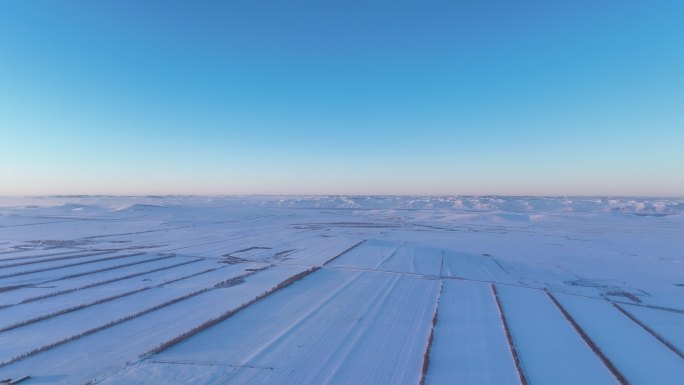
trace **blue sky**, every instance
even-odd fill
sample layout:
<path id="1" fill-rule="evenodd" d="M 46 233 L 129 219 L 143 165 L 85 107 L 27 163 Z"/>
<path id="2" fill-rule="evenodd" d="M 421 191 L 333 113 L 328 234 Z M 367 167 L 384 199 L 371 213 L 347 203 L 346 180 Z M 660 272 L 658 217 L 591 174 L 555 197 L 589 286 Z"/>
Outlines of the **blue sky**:
<path id="1" fill-rule="evenodd" d="M 279 1 L 8 1 L 0 2 L 0 194 L 412 194 L 651 195 L 684 196 L 684 2 L 678 1 Z"/>

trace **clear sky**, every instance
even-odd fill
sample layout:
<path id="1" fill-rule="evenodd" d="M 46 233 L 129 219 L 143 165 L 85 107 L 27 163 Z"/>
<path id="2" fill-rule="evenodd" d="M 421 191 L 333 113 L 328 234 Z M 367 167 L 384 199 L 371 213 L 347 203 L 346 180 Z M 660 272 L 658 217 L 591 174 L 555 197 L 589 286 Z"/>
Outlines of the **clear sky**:
<path id="1" fill-rule="evenodd" d="M 649 195 L 684 196 L 684 1 L 577 0 L 569 1 L 486 0 L 416 1 L 331 0 L 159 1 L 121 0 L 79 1 L 0 0 L 0 194 L 420 194 Z"/>

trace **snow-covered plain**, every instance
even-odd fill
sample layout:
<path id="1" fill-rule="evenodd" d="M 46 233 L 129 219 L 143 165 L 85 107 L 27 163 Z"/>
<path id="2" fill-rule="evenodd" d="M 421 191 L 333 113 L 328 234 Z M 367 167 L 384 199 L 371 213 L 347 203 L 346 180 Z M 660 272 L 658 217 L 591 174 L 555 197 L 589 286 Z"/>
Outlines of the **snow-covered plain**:
<path id="1" fill-rule="evenodd" d="M 157 197 L 55 196 L 0 198 L 0 382 L 28 384 L 363 384 L 375 385 L 432 384 L 498 385 L 509 384 L 684 384 L 684 199 L 605 197 L 386 197 L 380 196 L 256 197 Z"/>

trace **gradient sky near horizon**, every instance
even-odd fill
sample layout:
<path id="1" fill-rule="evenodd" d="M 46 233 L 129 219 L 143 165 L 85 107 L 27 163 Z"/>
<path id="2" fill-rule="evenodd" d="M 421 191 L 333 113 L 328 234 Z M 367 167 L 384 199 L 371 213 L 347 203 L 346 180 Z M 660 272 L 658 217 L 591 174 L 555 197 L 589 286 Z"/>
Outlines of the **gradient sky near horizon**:
<path id="1" fill-rule="evenodd" d="M 358 0 L 298 1 L 73 1 L 9 0 L 0 2 L 0 195 L 87 194 L 498 194 L 527 195 L 643 195 L 684 196 L 684 1 L 505 1 L 362 1 Z"/>

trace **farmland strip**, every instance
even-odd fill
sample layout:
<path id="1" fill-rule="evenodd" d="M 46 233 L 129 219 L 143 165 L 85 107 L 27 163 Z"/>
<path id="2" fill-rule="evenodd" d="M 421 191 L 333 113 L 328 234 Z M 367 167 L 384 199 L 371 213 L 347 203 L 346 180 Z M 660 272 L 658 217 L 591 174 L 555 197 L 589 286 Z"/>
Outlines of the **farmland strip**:
<path id="1" fill-rule="evenodd" d="M 119 256 L 114 256 L 87 261 L 63 265 L 47 268 L 23 271 L 4 275 L 0 275 L 0 279 L 3 278 L 7 278 L 25 275 L 35 273 L 41 272 L 61 269 L 76 266 L 95 263 L 108 260 L 112 260 L 132 257 L 142 255 L 145 253 L 135 253 L 133 254 L 127 254 Z"/>
<path id="2" fill-rule="evenodd" d="M 643 323 L 633 315 L 617 303 L 613 303 L 613 306 L 617 308 L 620 312 L 629 318 L 644 329 L 650 334 L 676 354 L 681 358 L 684 359 L 684 353 L 654 330 L 647 325 Z"/>
<path id="3" fill-rule="evenodd" d="M 27 261 L 21 262 L 17 262 L 0 266 L 0 269 L 13 267 L 41 263 L 61 260 L 81 258 L 111 253 L 118 251 L 119 250 L 115 250 L 109 251 L 90 252 L 83 254 L 64 256 L 59 257 L 36 260 Z"/>
<path id="4" fill-rule="evenodd" d="M 432 319 L 430 331 L 427 343 L 425 352 L 423 357 L 423 361 L 421 377 L 419 384 L 421 385 L 425 385 L 427 372 L 428 372 L 430 357 L 434 336 L 434 332 L 438 317 L 439 307 L 442 294 L 444 286 L 444 282 L 440 280 L 440 288 L 436 300 L 434 314 Z"/>
<path id="5" fill-rule="evenodd" d="M 52 282 L 79 277 L 87 275 L 95 274 L 106 271 L 114 270 L 119 268 L 132 266 L 149 262 L 161 260 L 170 258 L 175 257 L 172 255 L 167 255 L 149 259 L 118 265 L 108 267 L 79 273 L 70 274 L 57 278 L 44 281 L 38 284 L 52 283 Z"/>
<path id="6" fill-rule="evenodd" d="M 61 315 L 111 301 L 165 285 L 194 277 L 227 267 L 225 266 L 208 269 L 188 275 L 162 282 L 156 285 L 148 286 L 115 295 L 110 297 L 102 298 L 92 302 L 78 305 L 51 313 L 43 315 L 0 328 L 0 333 L 52 318 Z"/>
<path id="7" fill-rule="evenodd" d="M 575 330 L 596 355 L 600 358 L 603 363 L 616 378 L 621 385 L 629 385 L 629 383 L 622 373 L 621 373 L 604 353 L 600 349 L 568 312 L 548 290 L 546 292 L 548 296 L 564 316 L 568 320 Z"/>
<path id="8" fill-rule="evenodd" d="M 328 265 L 329 264 L 335 260 L 343 255 L 359 246 L 365 242 L 365 240 L 363 240 L 357 243 L 345 250 L 341 252 L 341 253 L 325 262 L 323 265 L 324 266 Z"/>
<path id="9" fill-rule="evenodd" d="M 147 352 L 140 355 L 141 358 L 154 354 L 157 354 L 197 334 L 202 331 L 227 319 L 242 310 L 254 304 L 277 291 L 286 287 L 314 272 L 320 269 L 320 267 L 312 267 L 289 278 L 281 282 L 269 290 L 257 296 L 253 299 L 235 308 L 188 331 L 176 337 L 161 344 Z M 245 275 L 237 278 L 244 278 L 250 274 Z"/>
<path id="10" fill-rule="evenodd" d="M 53 253 L 49 253 L 37 255 L 23 256 L 18 257 L 0 258 L 1 262 L 17 260 L 32 259 L 38 258 L 55 256 L 71 254 L 74 254 L 85 251 L 82 249 L 75 250 L 65 251 Z M 94 251 L 104 251 L 106 250 L 99 250 L 87 250 L 91 252 Z M 29 251 L 27 250 L 18 250 L 14 252 Z M 119 249 L 112 249 L 107 251 L 114 251 Z"/>
<path id="11" fill-rule="evenodd" d="M 9 287 L 1 288 L 0 292 L 16 290 L 27 287 L 42 285 L 68 279 L 97 273 L 146 263 L 171 258 L 174 256 L 163 256 L 122 265 L 118 265 L 102 269 L 75 274 L 68 275 L 58 278 L 34 283 L 30 284 L 16 285 Z M 21 303 L 33 301 L 57 295 L 68 293 L 72 291 L 108 283 L 157 271 L 157 269 L 146 271 L 145 272 L 135 273 L 121 277 L 117 277 L 110 280 L 102 281 L 76 288 L 50 293 L 26 299 L 20 302 Z M 161 270 L 185 264 L 186 262 L 182 262 L 182 263 L 161 268 Z M 4 305 L 0 305 L 0 309 L 12 306 L 15 304 L 6 304 Z M 190 262 L 198 262 L 202 259 L 197 259 Z"/>
<path id="12" fill-rule="evenodd" d="M 501 318 L 503 327 L 509 344 L 510 349 L 512 353 L 515 365 L 520 379 L 521 385 L 527 385 L 528 383 L 523 370 L 520 362 L 519 355 L 514 343 L 501 302 L 499 298 L 497 290 L 496 285 L 492 284 L 490 286 Z"/>
<path id="13" fill-rule="evenodd" d="M 20 354 L 5 361 L 0 363 L 0 368 L 34 355 L 51 349 L 95 333 L 131 320 L 152 312 L 172 305 L 213 290 L 224 287 L 237 279 L 248 277 L 261 270 L 251 271 L 245 274 L 225 280 L 209 287 L 206 287 L 172 299 L 161 303 L 151 307 L 96 327 L 92 328 L 81 333 L 51 343 Z"/>
<path id="14" fill-rule="evenodd" d="M 171 265 L 149 270 L 141 272 L 134 273 L 127 275 L 84 285 L 79 287 L 58 291 L 25 299 L 20 302 L 22 304 L 69 293 L 102 285 L 123 280 L 157 272 L 202 261 L 202 259 L 196 259 L 194 260 L 186 261 Z"/>
<path id="15" fill-rule="evenodd" d="M 314 266 L 283 281 L 271 289 L 257 296 L 253 299 L 236 308 L 231 310 L 192 329 L 172 339 L 165 342 L 145 353 L 140 356 L 145 357 L 153 354 L 157 354 L 195 335 L 202 331 L 227 319 L 242 310 L 250 306 L 281 289 L 284 288 L 314 272 L 320 269 L 320 266 Z M 364 239 L 328 260 L 322 265 L 324 266 L 365 242 Z"/>

